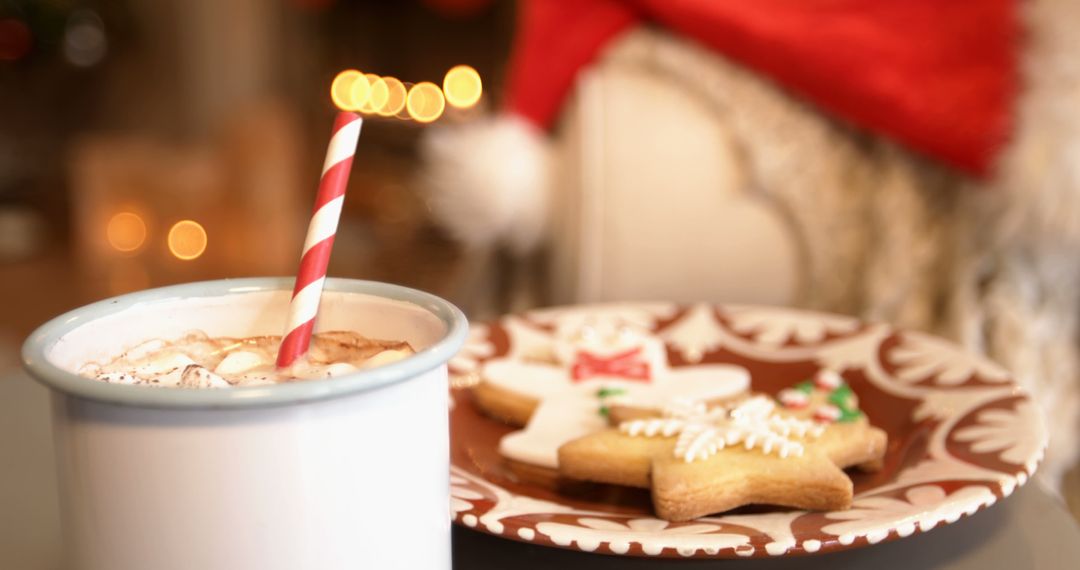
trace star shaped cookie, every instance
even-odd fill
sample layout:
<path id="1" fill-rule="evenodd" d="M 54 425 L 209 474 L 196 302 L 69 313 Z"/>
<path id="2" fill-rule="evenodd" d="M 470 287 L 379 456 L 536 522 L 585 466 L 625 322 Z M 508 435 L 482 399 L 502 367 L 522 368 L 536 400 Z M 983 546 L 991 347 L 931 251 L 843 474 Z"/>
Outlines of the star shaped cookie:
<path id="1" fill-rule="evenodd" d="M 856 398 L 838 376 L 819 375 L 818 382 L 800 384 L 796 389 L 805 397 L 782 393 L 789 403 L 777 403 L 769 396 L 757 395 L 723 405 L 709 406 L 702 402 L 677 402 L 660 413 L 614 409 L 612 415 L 617 427 L 580 438 L 559 447 L 560 474 L 574 479 L 651 488 L 656 515 L 667 520 L 682 521 L 751 504 L 764 504 L 814 510 L 848 509 L 852 498 L 852 483 L 842 469 L 851 466 L 876 467 L 884 454 L 887 438 L 882 430 L 872 427 L 857 406 Z"/>

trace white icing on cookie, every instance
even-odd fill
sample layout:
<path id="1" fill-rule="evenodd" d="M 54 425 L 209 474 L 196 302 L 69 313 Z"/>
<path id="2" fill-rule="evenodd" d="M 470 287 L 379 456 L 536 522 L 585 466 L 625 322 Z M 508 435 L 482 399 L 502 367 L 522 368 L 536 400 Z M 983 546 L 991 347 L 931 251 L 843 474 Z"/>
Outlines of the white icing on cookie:
<path id="1" fill-rule="evenodd" d="M 598 401 L 592 393 L 582 393 L 574 395 L 543 399 L 532 415 L 525 429 L 510 433 L 500 440 L 499 449 L 503 456 L 516 461 L 557 469 L 558 464 L 557 453 L 559 447 L 568 441 L 607 428 L 606 418 L 598 413 Z"/>
<path id="2" fill-rule="evenodd" d="M 511 340 L 509 351 L 505 358 L 510 359 L 523 359 L 545 357 L 550 357 L 552 349 L 552 337 L 550 333 L 537 328 L 519 317 L 505 317 L 500 323 Z"/>

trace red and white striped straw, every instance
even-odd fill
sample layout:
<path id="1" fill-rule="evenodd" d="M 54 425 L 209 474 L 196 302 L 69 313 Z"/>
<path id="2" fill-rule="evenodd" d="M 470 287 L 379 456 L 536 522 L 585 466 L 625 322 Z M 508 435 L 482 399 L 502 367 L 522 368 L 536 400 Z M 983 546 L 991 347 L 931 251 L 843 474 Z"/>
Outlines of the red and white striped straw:
<path id="1" fill-rule="evenodd" d="M 279 369 L 287 367 L 308 350 L 326 276 L 327 268 L 362 123 L 361 117 L 354 113 L 340 111 L 336 117 L 308 230 L 289 308 L 289 318 L 276 363 Z"/>

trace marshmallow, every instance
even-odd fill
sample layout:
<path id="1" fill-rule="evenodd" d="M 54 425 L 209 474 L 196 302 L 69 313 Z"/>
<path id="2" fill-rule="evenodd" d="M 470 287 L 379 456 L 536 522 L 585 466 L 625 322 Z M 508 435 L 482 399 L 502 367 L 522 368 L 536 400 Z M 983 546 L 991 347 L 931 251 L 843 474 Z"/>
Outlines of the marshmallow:
<path id="1" fill-rule="evenodd" d="M 185 388 L 218 388 L 229 387 L 229 383 L 225 379 L 201 366 L 197 365 L 190 365 L 182 373 L 181 379 L 178 385 Z"/>
<path id="2" fill-rule="evenodd" d="M 238 350 L 230 353 L 222 360 L 214 370 L 217 375 L 227 375 L 240 374 L 256 368 L 268 365 L 263 356 L 254 352 Z"/>
<path id="3" fill-rule="evenodd" d="M 410 356 L 409 352 L 391 349 L 380 352 L 374 355 L 363 362 L 362 367 L 366 369 L 381 366 L 402 360 Z"/>

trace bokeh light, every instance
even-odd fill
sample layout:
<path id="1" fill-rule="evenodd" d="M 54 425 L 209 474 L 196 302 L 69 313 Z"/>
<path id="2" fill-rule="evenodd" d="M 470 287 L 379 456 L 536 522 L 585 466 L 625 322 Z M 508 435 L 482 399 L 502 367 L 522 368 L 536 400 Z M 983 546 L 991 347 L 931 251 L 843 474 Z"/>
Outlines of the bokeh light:
<path id="1" fill-rule="evenodd" d="M 112 216 L 106 226 L 106 238 L 110 246 L 119 252 L 133 252 L 139 249 L 145 241 L 147 234 L 147 228 L 143 218 L 132 212 L 121 212 Z"/>
<path id="2" fill-rule="evenodd" d="M 376 113 L 387 103 L 389 95 L 388 87 L 384 79 L 378 75 L 369 73 L 365 77 L 370 86 L 369 96 L 359 110 L 365 113 L 372 114 Z"/>
<path id="3" fill-rule="evenodd" d="M 473 68 L 467 65 L 459 65 L 450 69 L 444 76 L 443 87 L 446 100 L 450 105 L 460 108 L 467 108 L 473 106 L 480 100 L 482 93 L 482 83 L 479 73 Z"/>
<path id="4" fill-rule="evenodd" d="M 207 235 L 202 225 L 192 220 L 182 220 L 173 225 L 169 231 L 167 240 L 169 251 L 177 258 L 183 260 L 193 260 L 201 256 L 205 250 L 208 242 Z"/>
<path id="5" fill-rule="evenodd" d="M 416 84 L 409 90 L 407 98 L 407 109 L 410 117 L 418 122 L 429 123 L 439 118 L 443 113 L 445 105 L 442 91 L 434 84 L 430 82 L 422 82 Z"/>
<path id="6" fill-rule="evenodd" d="M 357 70 L 349 69 L 339 73 L 332 82 L 330 93 L 334 104 L 340 109 L 348 111 L 359 111 L 366 102 L 369 96 L 370 88 L 369 83 L 365 76 Z"/>
<path id="7" fill-rule="evenodd" d="M 96 12 L 86 9 L 74 11 L 69 17 L 64 34 L 62 49 L 65 58 L 72 64 L 79 67 L 91 67 L 101 62 L 107 53 L 108 45 L 104 22 Z"/>
<path id="8" fill-rule="evenodd" d="M 406 105 L 403 105 L 401 109 L 393 116 L 396 118 L 402 120 L 408 121 L 412 120 L 407 107 L 407 100 L 408 94 L 416 84 L 407 81 L 402 83 L 406 93 Z"/>
<path id="9" fill-rule="evenodd" d="M 387 98 L 385 104 L 376 111 L 381 115 L 386 116 L 393 116 L 399 113 L 405 107 L 407 95 L 407 90 L 404 84 L 399 80 L 393 77 L 385 77 L 381 79 L 387 88 Z"/>
<path id="10" fill-rule="evenodd" d="M 366 76 L 362 74 L 354 79 L 349 92 L 349 99 L 351 107 L 347 110 L 356 111 L 360 111 L 367 103 L 371 94 L 371 86 L 370 82 Z"/>

